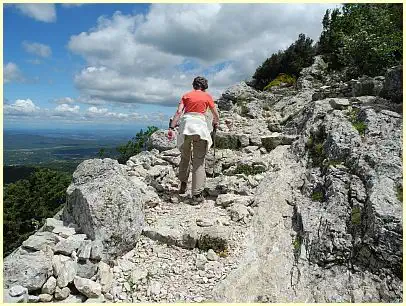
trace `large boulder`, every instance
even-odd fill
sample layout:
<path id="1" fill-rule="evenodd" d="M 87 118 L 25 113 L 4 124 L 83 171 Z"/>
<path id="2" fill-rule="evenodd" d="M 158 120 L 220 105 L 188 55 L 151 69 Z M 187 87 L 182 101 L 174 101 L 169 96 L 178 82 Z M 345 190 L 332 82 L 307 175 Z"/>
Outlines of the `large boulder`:
<path id="1" fill-rule="evenodd" d="M 64 213 L 64 221 L 77 223 L 83 232 L 92 240 L 100 241 L 103 245 L 102 259 L 111 259 L 130 250 L 135 246 L 144 225 L 144 218 L 143 205 L 148 199 L 148 186 L 136 177 L 128 177 L 125 170 L 125 166 L 118 164 L 117 160 L 107 159 L 94 159 L 82 162 L 77 168 L 73 175 L 73 181 L 67 191 L 67 201 Z"/>
<path id="2" fill-rule="evenodd" d="M 148 142 L 148 147 L 151 149 L 156 149 L 160 151 L 164 151 L 176 148 L 176 138 L 170 141 L 168 138 L 165 130 L 158 130 L 151 135 Z"/>
<path id="3" fill-rule="evenodd" d="M 20 285 L 28 289 L 29 292 L 41 289 L 47 280 L 52 274 L 52 263 L 53 253 L 49 248 L 47 249 L 35 252 L 28 252 L 20 248 L 4 259 L 4 287 L 10 287 L 16 285 Z"/>
<path id="4" fill-rule="evenodd" d="M 303 69 L 300 73 L 300 76 L 297 81 L 297 85 L 298 89 L 308 89 L 316 87 L 321 86 L 321 81 L 326 74 L 327 68 L 327 63 L 323 60 L 322 56 L 315 56 L 314 61 L 312 65 Z"/>
<path id="5" fill-rule="evenodd" d="M 402 87 L 403 81 L 403 66 L 396 66 L 388 70 L 385 76 L 385 80 L 383 86 L 383 88 L 381 94 L 382 97 L 389 99 L 396 103 L 402 103 L 403 95 L 403 91 Z"/>

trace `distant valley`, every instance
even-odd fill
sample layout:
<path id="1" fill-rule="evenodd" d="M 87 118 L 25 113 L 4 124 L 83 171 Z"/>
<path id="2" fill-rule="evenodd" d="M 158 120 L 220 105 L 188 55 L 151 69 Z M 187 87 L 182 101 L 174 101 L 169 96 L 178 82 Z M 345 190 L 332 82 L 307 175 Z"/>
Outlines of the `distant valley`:
<path id="1" fill-rule="evenodd" d="M 115 130 L 109 131 L 92 131 L 40 130 L 34 131 L 26 130 L 4 130 L 3 137 L 4 183 L 12 182 L 17 179 L 24 178 L 26 174 L 31 172 L 31 167 L 44 167 L 72 173 L 79 163 L 86 159 L 100 157 L 99 150 L 104 149 L 104 157 L 114 157 L 118 154 L 116 147 L 125 143 L 136 135 L 138 129 L 133 132 L 128 130 L 122 131 Z"/>

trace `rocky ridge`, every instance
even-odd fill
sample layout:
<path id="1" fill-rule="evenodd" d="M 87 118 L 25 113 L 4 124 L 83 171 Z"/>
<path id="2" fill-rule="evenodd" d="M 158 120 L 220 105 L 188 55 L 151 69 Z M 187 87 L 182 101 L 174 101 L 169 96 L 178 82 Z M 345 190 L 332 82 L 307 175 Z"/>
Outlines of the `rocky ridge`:
<path id="1" fill-rule="evenodd" d="M 316 57 L 314 64 L 302 71 L 297 88 L 280 86 L 269 92 L 258 92 L 242 82 L 226 90 L 217 102 L 221 113 L 221 120 L 216 139 L 216 158 L 211 148 L 207 157 L 206 201 L 200 205 L 192 205 L 188 195 L 178 195 L 177 173 L 181 155 L 173 142 L 168 142 L 160 130 L 150 140 L 151 149 L 130 158 L 125 166 L 111 159 L 89 160 L 82 163 L 75 172 L 64 211 L 47 221 L 43 228 L 24 242 L 22 246 L 4 260 L 5 301 L 56 302 L 358 302 L 398 302 L 403 300 L 402 279 L 402 203 L 400 196 L 402 189 L 402 116 L 398 95 L 393 96 L 401 75 L 401 68 L 391 69 L 386 76 L 341 82 L 328 74 L 321 58 Z"/>

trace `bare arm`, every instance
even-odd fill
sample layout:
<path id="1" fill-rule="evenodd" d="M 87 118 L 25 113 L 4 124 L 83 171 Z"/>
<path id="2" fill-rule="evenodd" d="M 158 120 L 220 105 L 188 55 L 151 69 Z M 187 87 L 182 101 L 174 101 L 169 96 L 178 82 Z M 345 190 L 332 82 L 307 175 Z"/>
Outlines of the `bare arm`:
<path id="1" fill-rule="evenodd" d="M 218 125 L 219 123 L 219 115 L 216 107 L 215 105 L 212 109 L 211 107 L 211 111 L 213 115 L 213 123 L 214 125 Z"/>
<path id="2" fill-rule="evenodd" d="M 178 108 L 176 112 L 172 121 L 171 127 L 173 127 L 174 128 L 177 124 L 179 120 L 181 115 L 182 115 L 184 110 L 184 106 L 183 101 L 181 101 L 178 106 Z"/>

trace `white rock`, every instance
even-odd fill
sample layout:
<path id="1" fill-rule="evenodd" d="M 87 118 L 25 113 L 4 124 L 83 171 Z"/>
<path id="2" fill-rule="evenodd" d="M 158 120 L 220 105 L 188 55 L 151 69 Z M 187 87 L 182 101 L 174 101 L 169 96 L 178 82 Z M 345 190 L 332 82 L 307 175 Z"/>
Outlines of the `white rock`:
<path id="1" fill-rule="evenodd" d="M 51 302 L 53 298 L 53 296 L 49 294 L 40 294 L 39 297 L 40 302 Z"/>
<path id="2" fill-rule="evenodd" d="M 56 226 L 52 231 L 52 233 L 54 233 L 64 238 L 67 238 L 75 234 L 76 232 L 74 228 L 62 226 Z"/>
<path id="3" fill-rule="evenodd" d="M 132 283 L 136 283 L 140 280 L 147 277 L 148 273 L 147 271 L 139 268 L 136 268 L 131 271 L 131 279 Z"/>
<path id="4" fill-rule="evenodd" d="M 249 213 L 246 206 L 241 204 L 236 204 L 227 209 L 230 215 L 230 216 L 233 221 L 237 221 L 241 220 L 245 217 L 249 215 Z"/>
<path id="5" fill-rule="evenodd" d="M 78 256 L 79 260 L 86 260 L 90 258 L 91 250 L 92 246 L 91 241 L 87 240 L 86 240 L 81 243 L 81 244 L 78 251 Z"/>
<path id="6" fill-rule="evenodd" d="M 224 207 L 228 207 L 233 203 L 234 203 L 239 196 L 234 194 L 221 194 L 217 197 L 216 201 L 216 205 L 218 205 Z"/>
<path id="7" fill-rule="evenodd" d="M 28 298 L 28 302 L 31 303 L 36 303 L 40 301 L 39 296 L 33 295 L 29 295 Z"/>
<path id="8" fill-rule="evenodd" d="M 15 285 L 9 289 L 9 294 L 11 297 L 15 297 L 20 296 L 28 292 L 27 288 L 24 287 L 20 285 Z"/>
<path id="9" fill-rule="evenodd" d="M 148 290 L 152 296 L 158 296 L 160 294 L 161 290 L 161 285 L 160 283 L 156 281 L 152 281 L 150 286 L 149 286 Z"/>
<path id="10" fill-rule="evenodd" d="M 128 282 L 124 282 L 123 287 L 124 285 L 124 289 L 128 292 L 131 292 L 131 287 L 129 283 Z"/>
<path id="11" fill-rule="evenodd" d="M 54 296 L 56 300 L 63 300 L 67 298 L 70 294 L 70 289 L 67 287 L 62 288 L 57 287 L 55 291 Z"/>
<path id="12" fill-rule="evenodd" d="M 101 261 L 98 266 L 98 272 L 100 280 L 100 284 L 101 286 L 102 292 L 107 292 L 111 289 L 114 278 L 114 276 L 111 270 L 110 266 L 105 263 Z"/>
<path id="13" fill-rule="evenodd" d="M 206 258 L 211 261 L 217 261 L 219 257 L 218 256 L 214 251 L 215 250 L 209 249 L 207 253 Z"/>
<path id="14" fill-rule="evenodd" d="M 75 276 L 74 280 L 74 284 L 75 286 L 78 290 L 80 292 L 89 298 L 96 298 L 100 296 L 101 294 L 101 285 L 88 279 L 83 278 Z"/>
<path id="15" fill-rule="evenodd" d="M 54 228 L 59 226 L 59 227 L 63 226 L 63 222 L 62 220 L 58 220 L 53 218 L 47 218 L 44 226 L 44 230 L 52 232 Z"/>
<path id="16" fill-rule="evenodd" d="M 213 221 L 205 218 L 200 218 L 196 219 L 196 224 L 201 227 L 208 227 L 213 225 Z"/>
<path id="17" fill-rule="evenodd" d="M 52 261 L 53 272 L 55 277 L 56 277 L 59 275 L 64 263 L 65 262 L 72 259 L 70 257 L 62 255 L 54 255 Z"/>
<path id="18" fill-rule="evenodd" d="M 41 292 L 45 294 L 51 294 L 51 295 L 55 292 L 56 286 L 56 280 L 52 275 L 46 282 L 43 286 Z"/>
<path id="19" fill-rule="evenodd" d="M 57 276 L 57 286 L 60 288 L 66 287 L 70 282 L 72 282 L 77 273 L 77 263 L 71 260 L 69 260 L 64 262 L 61 269 L 60 268 L 60 272 Z"/>
<path id="20" fill-rule="evenodd" d="M 78 295 L 74 295 L 70 294 L 66 299 L 59 301 L 56 302 L 59 303 L 83 303 L 87 298 L 84 296 L 80 294 Z"/>
<path id="21" fill-rule="evenodd" d="M 202 254 L 197 254 L 196 259 L 196 266 L 198 270 L 204 270 L 204 267 L 207 261 L 207 258 Z"/>
<path id="22" fill-rule="evenodd" d="M 118 259 L 118 264 L 123 272 L 129 271 L 133 269 L 134 267 L 134 263 L 130 262 L 129 260 L 123 259 Z"/>

